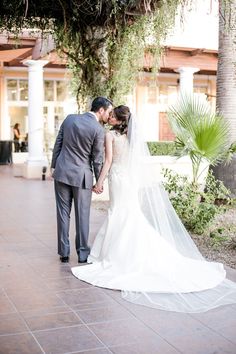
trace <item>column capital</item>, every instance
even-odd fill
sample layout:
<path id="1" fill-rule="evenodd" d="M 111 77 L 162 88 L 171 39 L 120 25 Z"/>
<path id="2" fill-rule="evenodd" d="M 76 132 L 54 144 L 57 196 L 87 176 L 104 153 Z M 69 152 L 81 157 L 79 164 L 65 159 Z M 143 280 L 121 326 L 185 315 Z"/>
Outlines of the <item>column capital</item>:
<path id="1" fill-rule="evenodd" d="M 31 59 L 29 60 L 25 60 L 24 59 L 23 64 L 29 67 L 29 71 L 35 71 L 42 70 L 42 68 L 50 61 L 44 60 L 35 60 Z"/>
<path id="2" fill-rule="evenodd" d="M 186 73 L 193 74 L 199 71 L 200 71 L 200 69 L 195 67 L 180 67 L 176 69 L 173 71 L 180 73 Z"/>

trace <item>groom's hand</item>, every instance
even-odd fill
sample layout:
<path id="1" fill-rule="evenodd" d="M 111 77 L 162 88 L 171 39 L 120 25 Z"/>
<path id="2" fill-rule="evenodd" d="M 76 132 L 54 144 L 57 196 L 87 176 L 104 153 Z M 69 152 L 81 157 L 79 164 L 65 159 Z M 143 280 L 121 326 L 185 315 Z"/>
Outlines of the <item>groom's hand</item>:
<path id="1" fill-rule="evenodd" d="M 95 184 L 97 185 L 94 185 L 92 191 L 96 193 L 97 194 L 101 194 L 103 191 L 103 186 L 99 185 Z"/>

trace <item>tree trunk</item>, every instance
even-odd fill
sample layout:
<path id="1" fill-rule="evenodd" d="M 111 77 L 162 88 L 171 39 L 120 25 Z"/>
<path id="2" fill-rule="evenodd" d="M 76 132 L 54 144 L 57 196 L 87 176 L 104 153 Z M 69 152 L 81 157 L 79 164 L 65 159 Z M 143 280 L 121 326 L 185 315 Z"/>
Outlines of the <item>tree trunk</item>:
<path id="1" fill-rule="evenodd" d="M 217 111 L 221 113 L 229 123 L 230 129 L 230 143 L 236 140 L 236 0 L 219 0 L 219 42 L 218 57 L 216 105 Z M 236 155 L 229 165 L 221 164 L 213 168 L 214 174 L 217 178 L 223 181 L 226 187 L 230 189 L 233 195 L 236 195 Z"/>

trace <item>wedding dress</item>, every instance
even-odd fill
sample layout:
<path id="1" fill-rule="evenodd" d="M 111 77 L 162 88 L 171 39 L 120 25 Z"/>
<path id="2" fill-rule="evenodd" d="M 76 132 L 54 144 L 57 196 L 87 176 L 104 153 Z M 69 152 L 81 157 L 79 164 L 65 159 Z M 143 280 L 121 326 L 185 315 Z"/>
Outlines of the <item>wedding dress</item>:
<path id="1" fill-rule="evenodd" d="M 175 212 L 161 183 L 150 172 L 143 149 L 143 145 L 137 142 L 137 131 L 132 133 L 133 137 L 128 139 L 126 135 L 121 135 L 115 131 L 111 131 L 113 138 L 113 161 L 109 173 L 109 183 L 110 205 L 107 217 L 96 237 L 89 256 L 87 265 L 72 268 L 72 273 L 79 279 L 99 287 L 121 290 L 123 298 L 135 303 L 166 310 L 185 312 L 201 312 L 222 305 L 236 302 L 236 284 L 225 279 L 226 273 L 222 264 L 214 262 L 208 262 L 203 258 Z"/>

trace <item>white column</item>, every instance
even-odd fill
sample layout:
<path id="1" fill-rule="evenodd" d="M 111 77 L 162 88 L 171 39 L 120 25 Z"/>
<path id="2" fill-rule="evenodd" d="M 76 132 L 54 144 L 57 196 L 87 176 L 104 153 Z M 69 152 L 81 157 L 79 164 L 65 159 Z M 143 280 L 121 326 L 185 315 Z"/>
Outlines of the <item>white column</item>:
<path id="1" fill-rule="evenodd" d="M 49 62 L 45 60 L 27 60 L 22 63 L 28 66 L 28 158 L 24 175 L 27 178 L 34 178 L 41 177 L 42 173 L 42 166 L 47 165 L 47 161 L 43 151 L 44 143 L 44 127 L 43 106 L 44 98 L 43 75 L 43 66 Z"/>
<path id="2" fill-rule="evenodd" d="M 182 94 L 189 94 L 189 95 L 193 94 L 193 74 L 199 71 L 200 70 L 199 68 L 189 67 L 181 67 L 175 70 L 175 71 L 179 73 L 180 75 L 180 81 L 179 85 L 180 89 L 179 93 Z"/>
<path id="3" fill-rule="evenodd" d="M 5 87 L 4 70 L 4 66 L 2 62 L 0 62 L 0 135 L 0 140 L 11 140 L 11 138 L 10 117 L 7 110 L 7 100 L 5 95 L 6 91 Z"/>

